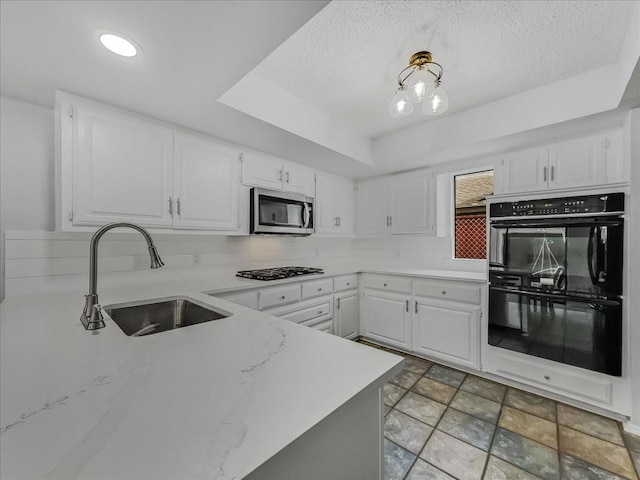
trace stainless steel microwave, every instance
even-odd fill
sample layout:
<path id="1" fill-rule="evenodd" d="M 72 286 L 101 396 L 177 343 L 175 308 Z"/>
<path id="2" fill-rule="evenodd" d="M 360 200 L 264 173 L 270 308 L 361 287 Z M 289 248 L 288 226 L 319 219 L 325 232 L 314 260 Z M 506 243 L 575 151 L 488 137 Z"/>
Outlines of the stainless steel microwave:
<path id="1" fill-rule="evenodd" d="M 250 229 L 252 234 L 281 234 L 306 236 L 314 233 L 313 216 L 313 198 L 302 195 L 256 188 L 252 188 L 250 206 Z"/>

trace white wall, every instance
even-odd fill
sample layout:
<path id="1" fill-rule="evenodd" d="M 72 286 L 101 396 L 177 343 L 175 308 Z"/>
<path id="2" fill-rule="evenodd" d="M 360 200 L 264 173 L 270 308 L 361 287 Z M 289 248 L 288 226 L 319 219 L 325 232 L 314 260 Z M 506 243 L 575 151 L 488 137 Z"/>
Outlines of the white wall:
<path id="1" fill-rule="evenodd" d="M 6 230 L 54 230 L 54 113 L 51 109 L 0 96 L 0 268 L 1 272 L 0 285 L 0 301 L 4 296 L 4 274 L 5 270 L 4 257 L 4 234 Z"/>

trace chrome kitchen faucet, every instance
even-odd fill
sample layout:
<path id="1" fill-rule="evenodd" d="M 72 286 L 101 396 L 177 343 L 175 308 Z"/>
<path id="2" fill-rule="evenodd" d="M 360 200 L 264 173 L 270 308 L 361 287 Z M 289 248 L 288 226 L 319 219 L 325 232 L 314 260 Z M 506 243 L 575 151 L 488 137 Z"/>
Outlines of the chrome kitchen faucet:
<path id="1" fill-rule="evenodd" d="M 108 224 L 100 228 L 93 236 L 90 243 L 90 265 L 89 294 L 85 296 L 85 306 L 81 316 L 81 321 L 86 330 L 94 330 L 106 327 L 100 309 L 97 291 L 97 281 L 98 243 L 101 237 L 108 231 L 114 228 L 125 227 L 134 229 L 141 233 L 144 237 L 147 243 L 150 256 L 152 269 L 158 268 L 164 265 L 158 253 L 150 235 L 143 227 L 130 223 L 119 222 Z"/>

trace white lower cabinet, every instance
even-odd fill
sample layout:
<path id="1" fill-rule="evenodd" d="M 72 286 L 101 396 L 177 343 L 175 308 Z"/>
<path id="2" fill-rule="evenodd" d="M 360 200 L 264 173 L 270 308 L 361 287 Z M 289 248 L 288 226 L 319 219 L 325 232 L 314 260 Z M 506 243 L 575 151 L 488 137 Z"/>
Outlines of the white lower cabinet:
<path id="1" fill-rule="evenodd" d="M 478 351 L 479 341 L 480 308 L 460 303 L 434 301 L 417 297 L 414 304 L 413 333 L 413 351 L 431 357 L 477 369 L 479 365 Z"/>
<path id="2" fill-rule="evenodd" d="M 411 347 L 411 315 L 409 305 L 411 301 L 411 295 L 368 289 L 363 289 L 361 312 L 361 331 L 364 336 L 386 344 L 410 351 Z"/>
<path id="3" fill-rule="evenodd" d="M 357 338 L 359 334 L 358 321 L 358 294 L 357 290 L 353 290 L 334 295 L 334 333 L 341 337 L 351 339 Z"/>

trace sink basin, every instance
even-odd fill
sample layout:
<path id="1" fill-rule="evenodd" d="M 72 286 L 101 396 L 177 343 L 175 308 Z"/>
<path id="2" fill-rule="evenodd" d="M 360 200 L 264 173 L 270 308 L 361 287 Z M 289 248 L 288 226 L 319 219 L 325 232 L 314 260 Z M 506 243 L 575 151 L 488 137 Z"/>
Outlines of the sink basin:
<path id="1" fill-rule="evenodd" d="M 222 310 L 218 310 L 213 307 L 198 303 L 184 297 L 173 297 L 158 300 L 106 306 L 104 310 L 122 330 L 127 336 L 141 336 L 153 334 L 228 317 L 232 314 Z"/>

